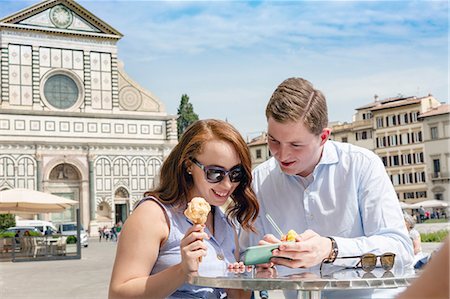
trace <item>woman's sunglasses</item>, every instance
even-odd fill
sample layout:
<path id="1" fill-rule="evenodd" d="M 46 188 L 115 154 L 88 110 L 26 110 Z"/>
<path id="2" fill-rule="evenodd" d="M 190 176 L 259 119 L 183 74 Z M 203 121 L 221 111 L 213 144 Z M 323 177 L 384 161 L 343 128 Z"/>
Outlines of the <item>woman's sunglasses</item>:
<path id="1" fill-rule="evenodd" d="M 358 258 L 360 259 L 354 268 L 362 268 L 366 272 L 371 272 L 376 268 L 377 260 L 379 257 L 382 268 L 387 272 L 393 268 L 395 260 L 395 253 L 388 252 L 381 255 L 376 255 L 372 253 L 367 253 L 360 256 L 337 257 L 337 259 L 353 259 Z M 322 268 L 323 261 L 320 267 Z"/>
<path id="2" fill-rule="evenodd" d="M 221 167 L 217 166 L 205 166 L 199 162 L 194 158 L 189 159 L 200 168 L 204 171 L 205 175 L 205 179 L 210 183 L 216 183 L 220 182 L 228 175 L 231 182 L 235 183 L 240 181 L 244 178 L 245 174 L 243 169 L 241 165 L 235 166 L 228 171 Z"/>

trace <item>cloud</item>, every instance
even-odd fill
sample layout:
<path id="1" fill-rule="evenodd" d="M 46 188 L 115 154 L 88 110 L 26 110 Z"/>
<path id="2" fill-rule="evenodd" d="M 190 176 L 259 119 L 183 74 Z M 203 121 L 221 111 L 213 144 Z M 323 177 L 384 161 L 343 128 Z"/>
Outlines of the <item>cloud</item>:
<path id="1" fill-rule="evenodd" d="M 80 4 L 125 35 L 118 44 L 118 58 L 124 61 L 126 71 L 139 83 L 150 90 L 165 103 L 168 113 L 175 114 L 182 93 L 188 93 L 196 111 L 202 118 L 215 117 L 229 120 L 244 134 L 265 129 L 264 108 L 272 92 L 281 81 L 292 76 L 303 76 L 324 92 L 329 100 L 330 119 L 348 121 L 356 108 L 372 101 L 375 93 L 382 97 L 396 96 L 399 92 L 405 95 L 422 95 L 432 92 L 441 102 L 448 99 L 448 1 L 182 1 L 106 1 L 79 1 Z M 4 16 L 37 2 L 0 1 L 0 14 Z"/>

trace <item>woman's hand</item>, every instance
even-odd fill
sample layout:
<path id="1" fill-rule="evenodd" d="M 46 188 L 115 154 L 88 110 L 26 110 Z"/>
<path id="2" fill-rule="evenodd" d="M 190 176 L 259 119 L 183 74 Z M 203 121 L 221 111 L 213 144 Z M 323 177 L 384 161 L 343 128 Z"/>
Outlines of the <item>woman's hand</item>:
<path id="1" fill-rule="evenodd" d="M 207 252 L 207 247 L 203 240 L 204 239 L 209 239 L 209 237 L 204 231 L 205 225 L 195 224 L 187 231 L 185 235 L 180 244 L 181 258 L 182 259 L 181 264 L 183 272 L 187 276 L 189 273 L 198 271 L 199 261 L 200 256 L 206 256 Z"/>
<path id="2" fill-rule="evenodd" d="M 235 262 L 231 264 L 226 265 L 229 272 L 238 273 L 251 272 L 252 270 L 252 266 L 245 266 L 243 262 Z"/>

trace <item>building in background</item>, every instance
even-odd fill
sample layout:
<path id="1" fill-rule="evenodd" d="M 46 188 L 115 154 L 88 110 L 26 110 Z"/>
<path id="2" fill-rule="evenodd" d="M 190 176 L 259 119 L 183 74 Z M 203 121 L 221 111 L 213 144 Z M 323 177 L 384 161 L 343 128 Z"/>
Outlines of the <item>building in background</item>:
<path id="1" fill-rule="evenodd" d="M 425 156 L 425 145 L 423 137 L 423 124 L 419 120 L 419 115 L 442 104 L 431 96 L 418 98 L 414 97 L 389 99 L 377 102 L 371 109 L 373 120 L 375 153 L 381 158 L 391 179 L 397 193 L 399 199 L 407 203 L 414 203 L 418 201 L 425 200 L 429 197 L 427 187 Z"/>
<path id="2" fill-rule="evenodd" d="M 419 115 L 419 119 L 423 125 L 423 135 L 425 150 L 425 165 L 426 163 L 428 197 L 431 198 L 440 200 L 449 199 L 450 191 L 449 192 L 450 174 L 450 142 L 449 135 L 450 109 L 448 104 L 444 104 Z"/>
<path id="3" fill-rule="evenodd" d="M 254 168 L 271 157 L 271 155 L 267 145 L 267 134 L 266 132 L 262 132 L 262 134 L 254 138 L 247 143 L 249 148 L 252 161 L 252 168 Z"/>
<path id="4" fill-rule="evenodd" d="M 127 76 L 117 56 L 117 42 L 122 38 L 122 34 L 72 0 L 48 0 L 24 9 L 0 20 L 0 96 L 0 190 L 15 188 L 25 188 L 43 191 L 78 200 L 82 224 L 95 234 L 98 226 L 110 226 L 119 221 L 125 221 L 137 200 L 141 198 L 144 192 L 154 186 L 161 163 L 177 142 L 176 116 L 168 115 L 162 102 L 150 92 L 144 89 Z M 69 210 L 64 213 L 39 216 L 55 222 L 73 221 L 75 216 L 74 210 Z"/>

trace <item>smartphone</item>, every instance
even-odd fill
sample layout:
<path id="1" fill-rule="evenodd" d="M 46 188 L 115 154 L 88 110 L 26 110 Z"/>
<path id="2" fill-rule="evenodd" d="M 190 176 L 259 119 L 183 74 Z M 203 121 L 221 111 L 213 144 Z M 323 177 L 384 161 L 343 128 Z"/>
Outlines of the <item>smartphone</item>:
<path id="1" fill-rule="evenodd" d="M 280 246 L 280 243 L 276 244 L 270 244 L 254 246 L 248 247 L 244 253 L 244 265 L 254 265 L 267 263 L 269 262 L 271 257 L 272 257 L 272 251 Z"/>

